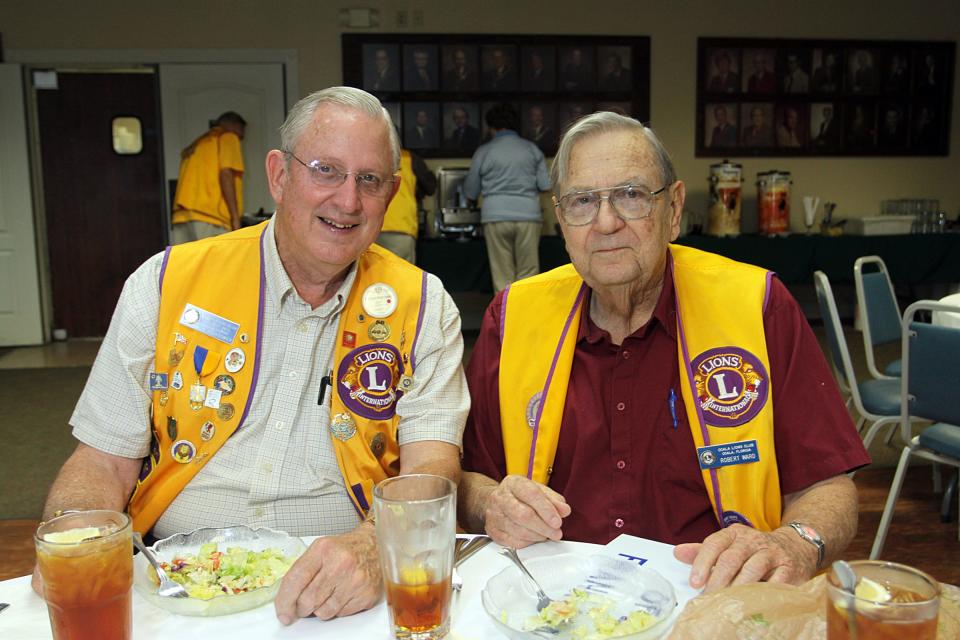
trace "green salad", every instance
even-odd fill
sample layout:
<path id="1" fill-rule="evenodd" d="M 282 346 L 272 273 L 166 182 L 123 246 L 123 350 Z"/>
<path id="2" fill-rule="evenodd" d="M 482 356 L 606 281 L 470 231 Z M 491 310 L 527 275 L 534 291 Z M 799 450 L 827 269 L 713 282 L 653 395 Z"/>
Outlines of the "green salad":
<path id="1" fill-rule="evenodd" d="M 616 616 L 611 613 L 618 603 L 612 598 L 574 588 L 568 596 L 560 600 L 556 600 L 528 620 L 524 626 L 524 631 L 547 630 L 553 632 L 568 630 L 572 638 L 579 640 L 603 640 L 620 637 L 639 632 L 655 624 L 659 620 L 654 616 L 645 610 L 635 610 L 624 616 Z"/>
<path id="2" fill-rule="evenodd" d="M 160 562 L 161 566 L 170 578 L 184 586 L 190 597 L 206 600 L 216 597 L 237 595 L 276 583 L 287 571 L 294 560 L 282 554 L 279 549 L 269 548 L 262 551 L 253 551 L 240 547 L 230 547 L 223 551 L 218 550 L 217 543 L 202 544 L 196 554 L 177 556 L 168 562 Z M 160 584 L 154 573 L 149 572 L 150 577 Z"/>

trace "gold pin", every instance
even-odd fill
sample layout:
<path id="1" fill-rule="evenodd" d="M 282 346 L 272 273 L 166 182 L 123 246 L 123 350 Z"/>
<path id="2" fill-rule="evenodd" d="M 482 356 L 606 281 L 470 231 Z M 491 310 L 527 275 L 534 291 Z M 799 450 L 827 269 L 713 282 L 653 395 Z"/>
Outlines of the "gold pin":
<path id="1" fill-rule="evenodd" d="M 221 420 L 228 421 L 234 416 L 235 412 L 234 406 L 230 403 L 223 403 L 217 410 L 217 415 Z"/>
<path id="2" fill-rule="evenodd" d="M 383 320 L 377 320 L 368 327 L 368 335 L 370 339 L 379 342 L 387 340 L 391 334 L 391 330 L 388 324 Z"/>

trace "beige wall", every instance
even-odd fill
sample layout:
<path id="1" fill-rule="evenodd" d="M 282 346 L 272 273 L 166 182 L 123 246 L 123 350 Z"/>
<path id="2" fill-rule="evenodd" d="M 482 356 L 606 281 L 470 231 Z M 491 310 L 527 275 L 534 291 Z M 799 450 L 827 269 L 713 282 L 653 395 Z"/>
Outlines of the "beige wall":
<path id="1" fill-rule="evenodd" d="M 960 40 L 960 4 L 955 0 L 879 0 L 872 2 L 814 0 L 804 3 L 772 3 L 760 0 L 721 3 L 691 0 L 654 3 L 633 1 L 563 2 L 546 3 L 511 0 L 485 0 L 481 2 L 360 0 L 334 3 L 324 0 L 207 0 L 148 2 L 142 0 L 69 2 L 20 1 L 0 3 L 0 22 L 4 46 L 9 50 L 64 49 L 240 49 L 261 48 L 298 50 L 300 91 L 304 93 L 342 81 L 337 11 L 348 6 L 379 8 L 382 32 L 597 34 L 649 35 L 652 40 L 651 121 L 673 154 L 680 175 L 688 183 L 688 208 L 705 209 L 707 177 L 712 159 L 694 158 L 696 40 L 697 36 Z M 938 198 L 952 219 L 960 213 L 960 98 L 960 83 L 955 69 L 950 156 L 943 158 L 797 158 L 743 159 L 747 198 L 753 194 L 752 181 L 758 171 L 774 168 L 793 172 L 795 204 L 801 195 L 814 194 L 839 203 L 836 217 L 877 214 L 881 199 L 922 196 Z M 397 12 L 406 10 L 410 25 L 421 15 L 422 27 L 397 29 Z M 802 230 L 801 207 L 794 205 L 793 229 Z"/>

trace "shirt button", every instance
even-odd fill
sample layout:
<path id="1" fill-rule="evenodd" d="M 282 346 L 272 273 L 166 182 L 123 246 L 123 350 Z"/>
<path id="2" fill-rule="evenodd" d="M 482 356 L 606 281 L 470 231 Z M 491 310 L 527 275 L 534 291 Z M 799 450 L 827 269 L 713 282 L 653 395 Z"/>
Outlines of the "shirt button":
<path id="1" fill-rule="evenodd" d="M 264 514 L 264 509 L 259 507 L 254 510 L 254 515 L 257 517 L 262 517 Z"/>
<path id="2" fill-rule="evenodd" d="M 625 409 L 625 404 L 622 402 L 621 402 L 616 405 L 617 410 L 622 411 Z"/>
<path id="3" fill-rule="evenodd" d="M 299 333 L 307 333 L 309 330 L 309 325 L 307 321 L 303 321 L 298 324 L 297 329 Z"/>
<path id="4" fill-rule="evenodd" d="M 290 379 L 296 379 L 298 376 L 298 372 L 294 371 L 291 371 L 288 375 Z"/>
<path id="5" fill-rule="evenodd" d="M 628 350 L 624 350 L 622 353 L 624 359 L 629 359 L 630 357 L 630 353 Z"/>
<path id="6" fill-rule="evenodd" d="M 614 523 L 615 527 L 619 528 L 623 528 L 624 524 L 624 520 L 619 518 L 617 519 L 616 519 Z"/>
<path id="7" fill-rule="evenodd" d="M 272 472 L 274 466 L 270 463 L 265 463 L 262 468 L 264 472 L 268 474 Z"/>
<path id="8" fill-rule="evenodd" d="M 285 423 L 282 421 L 277 421 L 275 424 L 276 428 L 281 429 L 282 429 L 285 427 Z"/>
<path id="9" fill-rule="evenodd" d="M 625 468 L 627 466 L 626 465 L 625 461 L 621 460 L 616 463 L 617 468 L 621 470 Z"/>

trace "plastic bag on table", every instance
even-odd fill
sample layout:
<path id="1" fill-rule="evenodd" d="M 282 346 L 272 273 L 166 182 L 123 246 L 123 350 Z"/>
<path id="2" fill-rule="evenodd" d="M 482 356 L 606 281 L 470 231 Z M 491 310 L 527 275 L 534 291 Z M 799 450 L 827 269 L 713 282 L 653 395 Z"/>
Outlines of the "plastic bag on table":
<path id="1" fill-rule="evenodd" d="M 690 601 L 680 615 L 668 640 L 734 639 L 739 640 L 822 640 L 826 635 L 826 579 L 821 575 L 799 586 L 762 583 L 733 586 L 714 593 L 702 595 Z M 954 640 L 960 637 L 960 588 L 942 583 L 941 600 L 937 640 Z"/>

